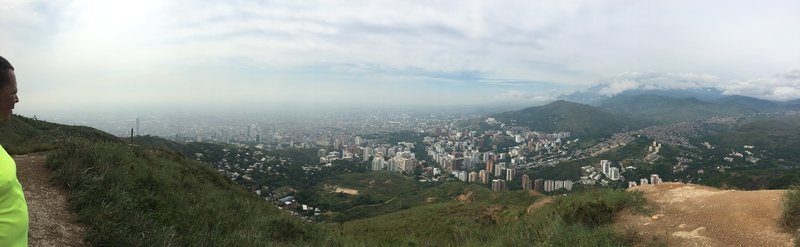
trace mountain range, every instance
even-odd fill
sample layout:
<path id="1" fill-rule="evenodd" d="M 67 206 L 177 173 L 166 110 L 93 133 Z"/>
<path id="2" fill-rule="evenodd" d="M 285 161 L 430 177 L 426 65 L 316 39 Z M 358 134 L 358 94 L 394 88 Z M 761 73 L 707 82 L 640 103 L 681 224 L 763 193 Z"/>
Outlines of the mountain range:
<path id="1" fill-rule="evenodd" d="M 517 111 L 506 112 L 493 115 L 499 121 L 528 127 L 529 129 L 546 132 L 567 131 L 577 135 L 606 135 L 625 130 L 640 125 L 637 121 L 622 115 L 615 114 L 592 106 L 566 101 L 560 100 L 543 106 L 530 107 Z"/>
<path id="2" fill-rule="evenodd" d="M 577 101 L 558 100 L 546 105 L 526 108 L 521 110 L 499 113 L 491 116 L 503 122 L 527 127 L 533 130 L 549 132 L 560 131 L 568 131 L 578 136 L 607 136 L 614 133 L 649 125 L 671 123 L 704 119 L 716 116 L 740 116 L 748 114 L 800 110 L 800 100 L 784 102 L 778 102 L 737 95 L 725 96 L 718 90 L 710 88 L 686 90 L 629 90 L 611 97 L 606 97 L 588 90 L 561 97 L 574 99 Z"/>

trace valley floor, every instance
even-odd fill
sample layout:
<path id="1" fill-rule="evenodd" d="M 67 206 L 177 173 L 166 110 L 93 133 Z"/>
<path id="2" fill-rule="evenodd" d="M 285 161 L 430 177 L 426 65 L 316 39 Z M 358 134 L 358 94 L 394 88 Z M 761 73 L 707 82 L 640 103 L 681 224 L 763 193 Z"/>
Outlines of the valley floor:
<path id="1" fill-rule="evenodd" d="M 33 153 L 35 154 L 18 155 L 13 157 L 17 165 L 17 175 L 23 187 L 29 212 L 29 246 L 88 246 L 84 241 L 85 228 L 73 222 L 75 217 L 68 209 L 67 198 L 69 192 L 62 186 L 51 181 L 52 171 L 45 166 L 47 156 L 43 153 Z"/>
<path id="2" fill-rule="evenodd" d="M 631 230 L 639 233 L 642 240 L 642 245 L 663 244 L 670 246 L 792 246 L 792 236 L 778 225 L 783 190 L 740 191 L 732 190 L 722 190 L 698 185 L 674 183 L 636 187 L 631 189 L 643 191 L 654 209 L 652 216 L 624 214 L 615 219 L 615 226 L 622 231 Z"/>

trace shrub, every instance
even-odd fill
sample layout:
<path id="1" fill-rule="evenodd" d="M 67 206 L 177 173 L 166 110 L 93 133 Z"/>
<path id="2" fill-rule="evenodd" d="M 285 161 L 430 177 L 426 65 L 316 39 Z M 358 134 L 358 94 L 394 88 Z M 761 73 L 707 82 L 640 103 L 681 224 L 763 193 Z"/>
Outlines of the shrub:
<path id="1" fill-rule="evenodd" d="M 325 241 L 327 234 L 321 229 L 277 209 L 223 177 L 207 165 L 185 158 L 179 154 L 141 148 L 124 144 L 89 141 L 82 139 L 67 139 L 60 147 L 49 154 L 47 164 L 54 172 L 56 179 L 64 183 L 70 191 L 70 207 L 77 212 L 79 222 L 89 225 L 86 238 L 93 246 L 249 246 L 336 245 Z"/>
<path id="2" fill-rule="evenodd" d="M 794 232 L 796 231 L 800 231 L 800 185 L 795 185 L 787 189 L 783 197 L 782 208 L 782 214 L 780 219 L 781 223 L 786 229 Z M 796 241 L 800 241 L 800 232 L 796 232 Z"/>

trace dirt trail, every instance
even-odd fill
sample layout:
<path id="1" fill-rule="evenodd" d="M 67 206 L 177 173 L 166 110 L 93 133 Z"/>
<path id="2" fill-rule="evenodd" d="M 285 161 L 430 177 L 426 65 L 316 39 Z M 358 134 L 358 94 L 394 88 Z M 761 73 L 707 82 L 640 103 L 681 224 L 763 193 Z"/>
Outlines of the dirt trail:
<path id="1" fill-rule="evenodd" d="M 792 235 L 779 228 L 778 221 L 783 190 L 740 191 L 730 190 L 723 190 L 697 185 L 674 183 L 667 183 L 654 186 L 642 186 L 633 189 L 645 192 L 649 202 L 654 206 L 654 214 L 649 217 L 624 214 L 615 221 L 615 225 L 621 230 L 631 229 L 641 234 L 644 245 L 652 241 L 665 243 L 670 246 L 792 246 Z"/>
<path id="2" fill-rule="evenodd" d="M 52 171 L 45 166 L 46 156 L 43 152 L 33 154 L 19 155 L 13 157 L 17 165 L 17 175 L 22 185 L 28 206 L 30 222 L 29 229 L 29 246 L 89 246 L 84 241 L 85 229 L 74 222 L 75 217 L 68 211 L 67 198 L 68 193 L 65 188 L 50 181 Z"/>

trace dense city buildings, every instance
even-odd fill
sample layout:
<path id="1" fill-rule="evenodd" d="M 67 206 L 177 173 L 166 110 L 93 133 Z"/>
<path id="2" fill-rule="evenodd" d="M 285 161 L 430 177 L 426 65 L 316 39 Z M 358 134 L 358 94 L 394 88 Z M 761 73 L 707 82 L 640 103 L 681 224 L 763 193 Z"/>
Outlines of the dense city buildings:
<path id="1" fill-rule="evenodd" d="M 266 151 L 276 151 L 292 149 L 314 149 L 317 155 L 318 164 L 307 164 L 309 170 L 321 166 L 329 166 L 338 161 L 359 162 L 370 171 L 398 172 L 411 176 L 422 176 L 420 181 L 454 180 L 496 187 L 502 182 L 502 190 L 509 190 L 506 183 L 521 181 L 512 188 L 552 192 L 561 190 L 570 191 L 574 183 L 570 180 L 557 180 L 547 177 L 532 178 L 529 173 L 533 169 L 556 166 L 560 163 L 585 157 L 583 150 L 576 148 L 577 139 L 572 139 L 569 132 L 543 132 L 504 123 L 494 118 L 485 118 L 484 122 L 492 127 L 482 130 L 465 128 L 457 123 L 478 117 L 470 114 L 449 114 L 386 112 L 373 112 L 358 114 L 323 114 L 308 116 L 294 116 L 229 119 L 199 118 L 159 118 L 154 116 L 142 117 L 139 122 L 140 134 L 164 136 L 178 142 L 192 142 L 196 141 L 229 144 L 241 147 L 251 147 Z M 605 186 L 614 181 L 623 181 L 624 168 L 609 160 L 603 160 L 599 163 L 582 167 L 582 176 L 577 183 L 584 186 Z M 232 177 L 251 177 L 250 171 L 230 171 Z M 654 143 L 648 151 L 656 154 L 661 148 L 660 143 Z"/>

